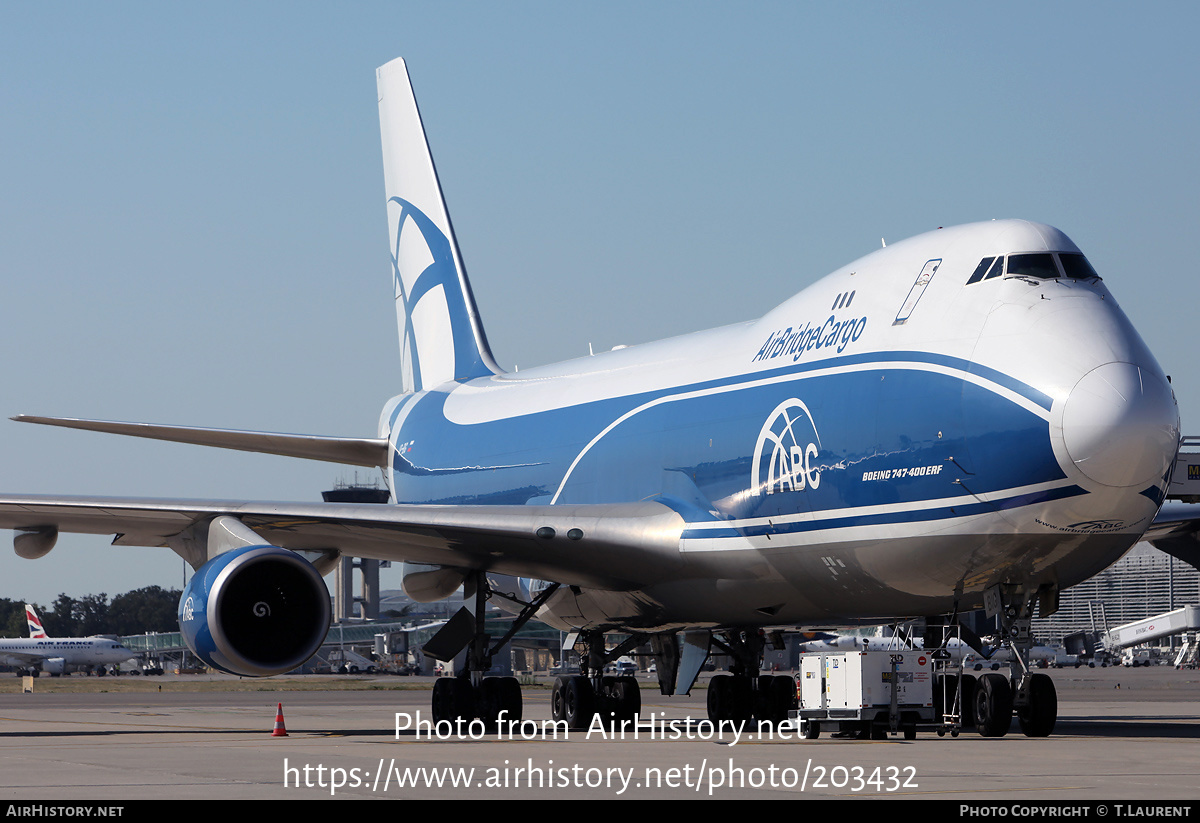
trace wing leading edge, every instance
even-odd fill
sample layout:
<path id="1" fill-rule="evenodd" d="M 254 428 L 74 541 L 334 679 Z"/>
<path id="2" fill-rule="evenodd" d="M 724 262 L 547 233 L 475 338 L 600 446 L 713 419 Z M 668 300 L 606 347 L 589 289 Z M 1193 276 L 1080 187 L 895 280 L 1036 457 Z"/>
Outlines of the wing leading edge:
<path id="1" fill-rule="evenodd" d="M 1143 539 L 1152 543 L 1155 547 L 1200 569 L 1200 504 L 1173 502 L 1169 502 L 1163 505 Z"/>
<path id="2" fill-rule="evenodd" d="M 172 548 L 197 569 L 209 558 L 195 543 L 195 534 L 218 517 L 234 517 L 269 544 L 301 552 L 336 552 L 350 556 L 415 562 L 552 580 L 563 584 L 622 591 L 688 575 L 678 547 L 684 521 L 678 513 L 661 503 L 561 506 L 447 506 L 174 500 L 49 496 L 0 496 L 0 528 L 15 529 L 17 542 L 25 535 L 38 536 L 47 552 L 58 533 L 115 534 L 114 544 Z"/>

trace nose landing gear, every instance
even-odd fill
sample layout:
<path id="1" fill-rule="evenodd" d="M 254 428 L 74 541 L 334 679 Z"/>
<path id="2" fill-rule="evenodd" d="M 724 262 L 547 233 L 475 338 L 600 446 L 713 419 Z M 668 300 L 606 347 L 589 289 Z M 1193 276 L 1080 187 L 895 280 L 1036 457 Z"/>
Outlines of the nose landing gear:
<path id="1" fill-rule="evenodd" d="M 1045 737 L 1052 733 L 1056 723 L 1058 711 L 1056 691 L 1052 680 L 1047 674 L 1031 672 L 1029 664 L 1032 645 L 1031 620 L 1034 604 L 1038 602 L 1041 615 L 1052 614 L 1058 606 L 1057 587 L 1048 584 L 1034 590 L 1020 584 L 999 584 L 985 591 L 985 607 L 989 616 L 999 616 L 1005 645 L 1011 649 L 1013 658 L 1011 682 L 998 674 L 986 674 L 980 680 L 975 700 L 976 726 L 982 736 L 1002 736 L 1007 733 L 1015 711 L 1021 731 L 1028 737 Z"/>

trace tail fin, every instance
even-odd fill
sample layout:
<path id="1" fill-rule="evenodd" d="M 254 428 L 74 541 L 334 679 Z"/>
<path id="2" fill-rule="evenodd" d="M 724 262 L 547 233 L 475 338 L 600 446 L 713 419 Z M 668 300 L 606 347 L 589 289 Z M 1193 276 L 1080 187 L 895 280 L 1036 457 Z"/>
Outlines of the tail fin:
<path id="1" fill-rule="evenodd" d="M 32 604 L 25 604 L 27 621 L 31 638 L 37 639 L 46 638 L 47 636 L 43 628 L 40 620 Z"/>
<path id="2" fill-rule="evenodd" d="M 451 380 L 464 380 L 501 372 L 491 356 L 450 222 L 404 61 L 398 58 L 377 69 L 377 80 L 389 229 L 401 354 L 403 391 L 421 391 Z"/>

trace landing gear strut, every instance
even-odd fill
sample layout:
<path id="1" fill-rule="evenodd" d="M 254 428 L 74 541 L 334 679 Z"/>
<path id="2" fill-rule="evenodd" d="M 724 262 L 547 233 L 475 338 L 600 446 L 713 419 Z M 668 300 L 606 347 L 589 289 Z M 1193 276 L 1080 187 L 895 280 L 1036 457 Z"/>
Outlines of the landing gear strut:
<path id="1" fill-rule="evenodd" d="M 1034 602 L 1041 604 L 1041 614 L 1048 615 L 1057 610 L 1057 588 L 1049 584 L 1033 591 L 1023 585 L 999 584 L 985 591 L 985 606 L 989 616 L 999 616 L 1005 644 L 1013 651 L 1012 677 L 1011 681 L 998 674 L 988 674 L 981 677 L 975 698 L 976 726 L 982 736 L 1002 736 L 1007 733 L 1015 710 L 1021 731 L 1028 737 L 1045 737 L 1052 733 L 1057 720 L 1057 695 L 1052 679 L 1048 675 L 1030 672 L 1029 661 L 1032 644 L 1031 621 Z"/>
<path id="2" fill-rule="evenodd" d="M 759 675 L 759 666 L 767 639 L 762 633 L 750 630 L 731 630 L 724 633 L 724 639 L 714 639 L 715 644 L 734 659 L 730 674 L 715 675 L 709 682 L 707 710 L 709 720 L 715 723 L 722 721 L 741 723 L 754 719 L 778 724 L 788 719 L 788 711 L 796 707 L 795 680 L 791 676 Z"/>
<path id="3" fill-rule="evenodd" d="M 647 640 L 646 635 L 633 635 L 612 650 L 606 650 L 603 631 L 594 630 L 584 633 L 577 645 L 581 650 L 581 674 L 576 676 L 561 676 L 556 679 L 552 694 L 552 717 L 557 722 L 566 722 L 570 730 L 588 729 L 598 714 L 607 729 L 615 724 L 618 730 L 634 722 L 641 709 L 640 685 L 633 676 L 604 676 L 603 670 L 606 663 L 613 661 Z"/>
<path id="4" fill-rule="evenodd" d="M 434 722 L 446 721 L 453 723 L 478 719 L 488 725 L 511 721 L 521 721 L 523 716 L 522 697 L 519 683 L 515 677 L 485 677 L 494 656 L 538 610 L 557 588 L 559 584 L 552 584 L 529 602 L 522 602 L 493 590 L 483 572 L 475 572 L 468 578 L 465 594 L 473 600 L 472 607 L 461 609 L 425 647 L 426 652 L 437 659 L 450 660 L 465 646 L 467 650 L 467 670 L 457 677 L 440 679 L 435 684 L 432 697 L 432 711 Z M 507 633 L 493 645 L 485 629 L 484 617 L 486 602 L 492 596 L 505 597 L 524 606 Z"/>

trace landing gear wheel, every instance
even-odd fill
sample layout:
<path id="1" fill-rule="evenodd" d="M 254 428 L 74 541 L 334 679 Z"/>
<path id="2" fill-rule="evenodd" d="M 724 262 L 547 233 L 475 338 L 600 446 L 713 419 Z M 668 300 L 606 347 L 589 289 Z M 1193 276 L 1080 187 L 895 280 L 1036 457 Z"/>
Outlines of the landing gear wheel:
<path id="1" fill-rule="evenodd" d="M 614 682 L 611 687 L 610 692 L 614 705 L 614 716 L 617 721 L 632 721 L 640 713 L 641 705 L 641 691 L 636 679 L 631 676 L 624 676 L 617 678 L 613 678 Z"/>
<path id="2" fill-rule="evenodd" d="M 748 721 L 752 715 L 752 693 L 749 678 L 729 675 L 717 675 L 710 679 L 707 698 L 707 707 L 708 719 L 712 722 L 731 721 L 737 723 Z"/>
<path id="3" fill-rule="evenodd" d="M 988 674 L 981 677 L 974 701 L 976 730 L 984 737 L 1001 737 L 1007 734 L 1012 718 L 1012 692 L 1007 678 L 998 674 Z"/>
<path id="4" fill-rule="evenodd" d="M 555 721 L 565 721 L 571 730 L 584 730 L 589 727 L 595 712 L 595 697 L 591 684 L 587 678 L 582 676 L 557 677 L 552 696 L 552 713 Z"/>
<path id="5" fill-rule="evenodd" d="M 514 677 L 501 678 L 501 708 L 507 710 L 506 719 L 521 721 L 523 717 L 523 699 L 519 681 Z"/>
<path id="6" fill-rule="evenodd" d="M 552 720 L 556 723 L 562 722 L 566 720 L 566 693 L 565 695 L 567 677 L 557 677 L 552 688 L 551 705 Z"/>
<path id="7" fill-rule="evenodd" d="M 758 677 L 754 705 L 754 717 L 760 721 L 767 721 L 778 724 L 788 720 L 788 711 L 795 707 L 795 681 L 789 676 L 762 675 Z"/>
<path id="8" fill-rule="evenodd" d="M 475 718 L 475 694 L 470 682 L 457 677 L 439 679 L 435 684 L 432 697 L 432 711 L 435 723 L 444 720 L 453 723 L 460 719 L 469 720 Z"/>
<path id="9" fill-rule="evenodd" d="M 1057 697 L 1052 678 L 1047 675 L 1038 673 L 1031 675 L 1028 692 L 1029 703 L 1017 710 L 1019 726 L 1027 737 L 1045 737 L 1051 734 L 1055 726 L 1057 717 Z"/>
<path id="10" fill-rule="evenodd" d="M 478 717 L 489 725 L 497 725 L 501 720 L 505 722 L 522 719 L 522 701 L 519 683 L 513 677 L 490 677 L 482 680 L 478 694 Z"/>

